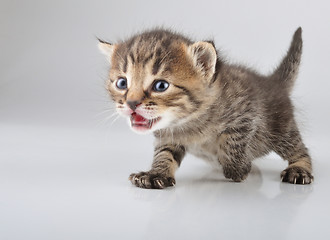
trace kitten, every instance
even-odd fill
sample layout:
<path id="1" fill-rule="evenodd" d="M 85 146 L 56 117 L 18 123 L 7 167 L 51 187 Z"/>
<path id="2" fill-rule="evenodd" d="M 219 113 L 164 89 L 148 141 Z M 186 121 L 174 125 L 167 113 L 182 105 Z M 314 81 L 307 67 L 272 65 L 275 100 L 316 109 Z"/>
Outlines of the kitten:
<path id="1" fill-rule="evenodd" d="M 114 45 L 100 39 L 99 46 L 110 62 L 111 66 L 107 87 L 119 113 L 128 119 L 132 130 L 139 133 L 153 133 L 155 137 L 154 160 L 150 171 L 130 174 L 129 180 L 138 187 L 160 189 L 175 185 L 174 175 L 186 152 L 190 153 L 222 166 L 225 177 L 236 182 L 244 181 L 251 170 L 251 161 L 272 151 L 288 161 L 289 165 L 281 174 L 282 181 L 297 184 L 309 184 L 313 182 L 311 158 L 302 140 L 294 118 L 290 94 L 297 76 L 302 52 L 301 28 L 298 28 L 293 37 L 291 45 L 286 55 L 272 75 L 264 76 L 242 66 L 231 65 L 222 60 L 212 41 L 193 42 L 184 36 L 166 30 L 158 29 L 144 32 Z"/>

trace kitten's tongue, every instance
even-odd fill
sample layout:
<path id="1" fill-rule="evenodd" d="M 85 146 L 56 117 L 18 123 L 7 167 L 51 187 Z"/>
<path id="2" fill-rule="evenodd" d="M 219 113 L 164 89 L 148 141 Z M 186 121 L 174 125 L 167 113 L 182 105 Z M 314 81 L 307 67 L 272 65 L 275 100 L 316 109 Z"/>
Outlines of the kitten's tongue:
<path id="1" fill-rule="evenodd" d="M 131 122 L 132 126 L 138 125 L 143 126 L 149 126 L 150 120 L 149 120 L 138 114 L 134 112 L 134 113 L 131 114 Z"/>
<path id="2" fill-rule="evenodd" d="M 152 120 L 147 119 L 140 115 L 135 112 L 133 113 L 132 113 L 130 118 L 131 124 L 134 129 L 142 131 L 144 130 L 151 129 L 153 125 L 154 124 L 160 120 L 160 117 L 157 118 Z"/>

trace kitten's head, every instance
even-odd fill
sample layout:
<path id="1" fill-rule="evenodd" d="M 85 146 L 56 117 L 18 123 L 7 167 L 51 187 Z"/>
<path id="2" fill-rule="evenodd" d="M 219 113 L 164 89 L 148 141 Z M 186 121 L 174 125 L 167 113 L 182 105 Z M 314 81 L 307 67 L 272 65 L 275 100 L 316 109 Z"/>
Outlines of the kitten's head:
<path id="1" fill-rule="evenodd" d="M 115 44 L 111 44 L 100 40 L 99 45 L 101 51 L 105 54 L 111 65 L 107 87 L 119 113 L 128 119 L 131 127 L 135 131 L 141 133 L 146 133 L 165 128 L 178 126 L 194 118 L 199 109 L 204 107 L 205 100 L 210 93 L 210 87 L 214 77 L 217 60 L 217 55 L 213 44 L 209 42 L 193 42 L 182 36 L 169 31 L 159 30 L 154 30 L 134 36 L 126 41 Z"/>

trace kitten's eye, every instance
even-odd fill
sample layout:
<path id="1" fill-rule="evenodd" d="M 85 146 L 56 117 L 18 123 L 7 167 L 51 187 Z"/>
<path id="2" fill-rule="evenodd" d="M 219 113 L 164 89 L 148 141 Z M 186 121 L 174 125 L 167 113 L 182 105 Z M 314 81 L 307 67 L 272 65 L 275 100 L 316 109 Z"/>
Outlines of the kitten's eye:
<path id="1" fill-rule="evenodd" d="M 121 90 L 127 89 L 127 79 L 123 78 L 119 78 L 116 83 L 117 88 Z"/>
<path id="2" fill-rule="evenodd" d="M 169 87 L 169 83 L 167 81 L 163 80 L 159 80 L 155 82 L 153 86 L 152 90 L 158 92 L 164 92 Z"/>

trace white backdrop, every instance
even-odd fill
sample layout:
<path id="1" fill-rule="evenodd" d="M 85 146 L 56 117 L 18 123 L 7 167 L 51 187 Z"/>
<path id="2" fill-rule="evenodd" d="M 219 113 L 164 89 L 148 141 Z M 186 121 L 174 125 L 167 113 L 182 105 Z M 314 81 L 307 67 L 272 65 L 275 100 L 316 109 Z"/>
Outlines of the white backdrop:
<path id="1" fill-rule="evenodd" d="M 305 0 L 273 1 L 254 0 L 248 1 L 175 0 L 159 1 L 150 0 L 58 1 L 30 0 L 26 1 L 0 0 L 0 239 L 7 239 L 140 239 L 168 239 L 165 220 L 171 229 L 171 238 L 210 239 L 216 236 L 238 237 L 252 236 L 256 239 L 271 239 L 310 238 L 317 233 L 324 238 L 330 235 L 328 227 L 329 217 L 329 177 L 330 165 L 328 161 L 330 109 L 330 73 L 329 68 L 330 44 L 330 1 L 313 1 Z M 178 172 L 177 187 L 173 190 L 161 192 L 145 191 L 131 187 L 126 178 L 131 172 L 148 169 L 152 156 L 152 136 L 137 136 L 130 131 L 122 118 L 111 124 L 111 104 L 104 88 L 108 67 L 103 55 L 98 52 L 96 36 L 113 42 L 154 26 L 164 26 L 186 34 L 196 40 L 213 39 L 220 51 L 230 62 L 247 64 L 262 73 L 269 73 L 276 67 L 289 46 L 292 35 L 299 25 L 303 28 L 304 49 L 300 71 L 293 97 L 304 138 L 314 157 L 316 183 L 310 188 L 293 188 L 289 185 L 279 185 L 279 174 L 286 164 L 277 160 L 270 166 L 258 164 L 245 184 L 237 185 L 213 180 L 224 176 L 220 173 L 213 175 L 202 164 L 201 171 L 195 176 L 193 160 L 190 155 Z M 236 228 L 236 221 L 228 221 L 228 217 L 239 215 L 242 221 L 251 223 L 242 231 L 229 231 Z M 258 220 L 247 217 L 258 213 Z M 235 208 L 237 201 L 243 208 Z M 160 215 L 164 222 L 158 222 Z M 296 199 L 301 202 L 294 206 Z M 218 231 L 219 226 L 225 227 Z"/>

